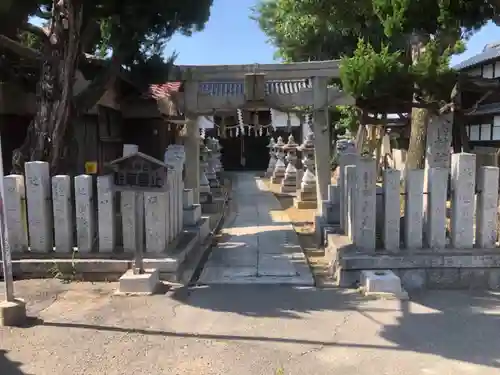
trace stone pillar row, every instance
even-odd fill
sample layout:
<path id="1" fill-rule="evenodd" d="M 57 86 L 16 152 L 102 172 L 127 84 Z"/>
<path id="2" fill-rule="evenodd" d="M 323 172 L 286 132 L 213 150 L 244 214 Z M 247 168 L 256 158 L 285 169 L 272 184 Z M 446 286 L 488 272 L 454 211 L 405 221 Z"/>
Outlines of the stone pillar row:
<path id="1" fill-rule="evenodd" d="M 398 253 L 401 248 L 412 249 L 471 249 L 475 247 L 483 249 L 495 248 L 497 240 L 497 211 L 499 167 L 481 167 L 476 179 L 476 154 L 458 153 L 451 156 L 451 168 L 431 167 L 424 170 L 410 170 L 406 172 L 403 195 L 401 188 L 401 171 L 393 169 L 384 170 L 381 188 L 377 186 L 375 160 L 369 157 L 362 157 L 355 154 L 342 154 L 339 163 L 340 172 L 339 185 L 331 185 L 327 206 L 339 208 L 327 212 L 326 218 L 327 224 L 337 226 L 349 237 L 360 251 L 372 253 L 379 248 L 389 252 Z M 449 216 L 450 228 L 448 236 L 447 224 L 448 218 L 447 200 L 448 181 L 451 174 L 451 212 Z"/>
<path id="2" fill-rule="evenodd" d="M 137 201 L 135 192 L 120 192 L 120 207 L 115 206 L 115 195 L 112 175 L 98 176 L 94 190 L 94 177 L 89 175 L 78 175 L 72 180 L 71 176 L 61 175 L 50 177 L 49 166 L 47 162 L 28 162 L 25 166 L 25 175 L 9 175 L 4 177 L 6 220 L 12 252 L 28 251 L 35 252 L 72 252 L 75 247 L 81 252 L 96 251 L 110 253 L 118 249 L 117 234 L 122 233 L 124 251 L 131 252 L 135 250 L 137 235 L 135 228 L 138 220 L 142 222 L 145 228 L 145 250 L 150 253 L 162 253 L 171 250 L 184 229 L 199 224 L 201 217 L 201 209 L 195 201 L 195 192 L 191 189 L 185 189 L 182 177 L 186 154 L 183 145 L 171 145 L 165 153 L 164 160 L 169 169 L 168 176 L 169 191 L 140 194 L 143 199 Z M 138 152 L 137 145 L 124 145 L 124 157 Z M 221 170 L 220 161 L 212 160 L 212 165 L 215 170 Z M 121 228 L 117 228 L 117 208 L 121 217 Z M 215 141 L 214 150 L 220 151 Z M 141 205 L 144 209 L 136 209 L 136 205 Z"/>

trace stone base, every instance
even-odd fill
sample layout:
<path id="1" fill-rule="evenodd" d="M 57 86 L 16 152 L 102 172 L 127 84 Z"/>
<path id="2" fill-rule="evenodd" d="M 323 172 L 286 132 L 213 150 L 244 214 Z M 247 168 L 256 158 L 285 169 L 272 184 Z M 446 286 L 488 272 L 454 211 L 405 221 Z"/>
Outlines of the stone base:
<path id="1" fill-rule="evenodd" d="M 211 214 L 219 212 L 223 209 L 224 203 L 225 202 L 224 198 L 213 198 L 211 202 L 203 204 L 202 205 L 202 212 L 207 214 Z"/>
<path id="2" fill-rule="evenodd" d="M 304 201 L 299 198 L 295 198 L 294 201 L 294 207 L 298 209 L 315 209 L 317 208 L 317 204 L 316 200 Z"/>
<path id="3" fill-rule="evenodd" d="M 211 193 L 210 186 L 208 185 L 203 185 L 199 187 L 201 188 L 200 189 L 199 191 L 200 195 L 205 194 L 209 194 Z"/>
<path id="4" fill-rule="evenodd" d="M 186 226 L 196 225 L 199 221 L 201 217 L 202 212 L 202 208 L 200 204 L 194 204 L 189 208 L 184 208 L 183 211 L 183 225 Z"/>
<path id="5" fill-rule="evenodd" d="M 281 184 L 282 178 L 276 177 L 272 177 L 271 179 L 271 183 L 274 184 Z"/>
<path id="6" fill-rule="evenodd" d="M 296 185 L 284 185 L 282 184 L 280 188 L 280 192 L 286 194 L 292 193 L 296 193 L 297 190 Z"/>
<path id="7" fill-rule="evenodd" d="M 394 274 L 391 270 L 380 270 L 376 271 L 366 270 L 361 272 L 361 280 L 360 282 L 363 294 L 368 295 L 379 295 L 388 294 L 397 297 L 403 297 L 403 293 L 404 291 L 402 287 L 400 278 Z"/>
<path id="8" fill-rule="evenodd" d="M 306 191 L 300 190 L 298 193 L 298 198 L 303 201 L 312 201 L 312 200 L 316 201 L 317 199 L 317 195 L 315 190 L 313 191 Z"/>
<path id="9" fill-rule="evenodd" d="M 391 253 L 380 250 L 375 253 L 368 254 L 360 251 L 343 235 L 337 234 L 327 234 L 328 252 L 332 254 L 332 274 L 337 286 L 344 287 L 358 287 L 362 281 L 362 271 L 390 270 L 401 279 L 402 287 L 407 291 L 423 289 L 487 289 L 500 290 L 500 253 L 496 250 L 468 249 L 457 249 L 449 248 L 440 250 L 432 249 L 426 249 L 412 250 L 402 249 L 400 253 Z"/>
<path id="10" fill-rule="evenodd" d="M 217 196 L 222 196 L 224 194 L 224 190 L 221 186 L 217 187 L 211 188 L 211 191 L 212 195 Z"/>
<path id="11" fill-rule="evenodd" d="M 160 281 L 159 276 L 159 271 L 156 269 L 145 269 L 145 274 L 134 274 L 132 269 L 129 269 L 119 280 L 119 288 L 118 293 L 122 294 L 135 295 L 151 295 L 156 291 Z"/>
<path id="12" fill-rule="evenodd" d="M 203 204 L 208 204 L 212 202 L 212 194 L 209 192 L 202 192 L 204 193 L 200 193 L 200 203 Z"/>
<path id="13" fill-rule="evenodd" d="M 117 281 L 133 264 L 133 253 L 79 253 L 78 258 L 72 259 L 72 254 L 57 253 L 58 258 L 54 259 L 52 254 L 35 254 L 39 257 L 33 260 L 33 255 L 26 254 L 27 259 L 13 259 L 13 272 L 15 277 L 19 279 L 38 278 L 54 278 L 54 268 L 60 273 L 62 278 L 66 277 L 70 280 L 111 281 Z M 176 281 L 181 268 L 186 258 L 199 244 L 203 240 L 210 234 L 209 220 L 203 216 L 196 226 L 187 227 L 174 243 L 169 245 L 167 253 L 161 254 L 155 254 L 145 253 L 144 267 L 158 269 L 161 280 Z M 2 273 L 0 268 L 0 276 Z"/>
<path id="14" fill-rule="evenodd" d="M 21 326 L 25 323 L 27 318 L 26 313 L 26 304 L 23 300 L 19 299 L 15 299 L 14 301 L 4 301 L 0 302 L 0 327 L 11 326 Z"/>

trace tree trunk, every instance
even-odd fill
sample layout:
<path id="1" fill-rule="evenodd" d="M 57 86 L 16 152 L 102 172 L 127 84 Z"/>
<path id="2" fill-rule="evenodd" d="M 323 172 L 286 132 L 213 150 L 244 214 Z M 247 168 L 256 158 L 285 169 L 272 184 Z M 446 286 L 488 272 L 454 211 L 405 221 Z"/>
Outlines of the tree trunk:
<path id="1" fill-rule="evenodd" d="M 413 107 L 411 112 L 410 135 L 409 145 L 406 163 L 405 171 L 425 168 L 425 161 L 426 141 L 427 129 L 430 118 L 429 109 Z M 424 48 L 424 44 L 428 41 L 428 37 L 417 34 L 412 35 L 411 47 L 412 59 L 413 63 L 417 62 Z"/>
<path id="2" fill-rule="evenodd" d="M 61 1 L 54 1 L 50 29 L 45 49 L 37 91 L 37 112 L 28 128 L 24 143 L 13 154 L 13 167 L 14 173 L 24 173 L 24 163 L 28 161 L 49 161 L 52 174 L 62 173 L 70 167 L 71 158 L 69 154 L 74 148 L 69 124 L 74 113 L 73 98 L 73 91 L 74 79 L 80 53 L 80 31 L 82 23 L 82 4 L 72 0 L 65 0 Z"/>
<path id="3" fill-rule="evenodd" d="M 406 170 L 424 169 L 425 165 L 425 159 L 426 141 L 427 129 L 430 117 L 429 109 L 423 108 L 412 108 L 411 119 L 411 124 L 409 145 L 406 163 Z"/>

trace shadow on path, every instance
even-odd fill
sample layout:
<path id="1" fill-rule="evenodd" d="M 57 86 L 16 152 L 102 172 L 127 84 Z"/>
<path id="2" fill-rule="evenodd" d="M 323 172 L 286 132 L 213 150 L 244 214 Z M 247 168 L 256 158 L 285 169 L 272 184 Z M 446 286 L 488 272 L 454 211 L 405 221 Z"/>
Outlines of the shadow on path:
<path id="1" fill-rule="evenodd" d="M 25 373 L 20 369 L 21 364 L 14 362 L 7 358 L 7 351 L 3 350 L 0 349 L 0 374 L 3 375 L 29 375 Z"/>
<path id="2" fill-rule="evenodd" d="M 228 285 L 181 289 L 173 293 L 173 298 L 185 304 L 212 311 L 229 312 L 251 317 L 272 317 L 290 319 L 304 319 L 308 313 L 315 311 L 354 311 L 380 325 L 379 335 L 388 341 L 397 345 L 388 347 L 364 344 L 320 343 L 324 346 L 336 346 L 396 350 L 437 355 L 446 358 L 500 369 L 500 295 L 480 292 L 428 292 L 418 297 L 413 301 L 402 301 L 399 308 L 386 308 L 394 305 L 375 300 L 371 303 L 359 295 L 336 289 L 294 288 L 283 286 L 244 286 Z M 382 324 L 370 314 L 388 313 L 395 316 L 397 324 Z M 308 324 L 306 319 L 303 324 Z"/>

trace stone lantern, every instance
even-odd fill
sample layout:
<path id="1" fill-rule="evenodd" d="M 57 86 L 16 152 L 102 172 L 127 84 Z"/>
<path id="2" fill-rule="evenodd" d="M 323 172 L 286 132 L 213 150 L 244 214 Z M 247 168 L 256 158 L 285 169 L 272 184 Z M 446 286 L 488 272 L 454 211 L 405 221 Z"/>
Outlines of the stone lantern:
<path id="1" fill-rule="evenodd" d="M 281 182 L 284 177 L 286 168 L 285 159 L 285 153 L 283 149 L 285 145 L 281 136 L 279 136 L 277 141 L 274 147 L 276 156 L 276 162 L 271 181 L 273 184 L 277 184 L 281 183 Z"/>
<path id="2" fill-rule="evenodd" d="M 213 147 L 215 159 L 216 163 L 214 167 L 218 178 L 220 178 L 220 173 L 223 172 L 223 167 L 221 161 L 221 153 L 222 147 L 221 147 L 219 139 L 212 138 Z"/>
<path id="3" fill-rule="evenodd" d="M 298 149 L 302 152 L 303 156 L 302 163 L 305 169 L 305 171 L 300 184 L 300 191 L 298 196 L 295 200 L 294 204 L 296 208 L 317 208 L 316 183 L 314 149 L 314 134 L 311 130 L 307 135 L 302 145 Z"/>
<path id="4" fill-rule="evenodd" d="M 296 166 L 297 158 L 297 150 L 299 146 L 295 141 L 293 135 L 289 135 L 288 141 L 286 145 L 282 147 L 284 152 L 286 152 L 286 158 L 287 164 L 284 177 L 281 183 L 281 193 L 291 193 L 297 191 L 297 170 Z"/>
<path id="5" fill-rule="evenodd" d="M 208 158 L 209 150 L 204 143 L 203 139 L 201 137 L 200 142 L 200 167 L 199 171 L 200 189 L 200 203 L 211 203 L 212 198 L 209 181 L 206 174 L 208 165 Z"/>
<path id="6" fill-rule="evenodd" d="M 266 147 L 269 148 L 269 155 L 270 157 L 268 167 L 266 173 L 266 177 L 271 177 L 273 173 L 276 163 L 276 156 L 275 145 L 276 143 L 273 137 L 271 137 L 269 143 Z"/>
<path id="7" fill-rule="evenodd" d="M 215 152 L 215 145 L 212 141 L 212 138 L 208 138 L 206 139 L 208 153 L 207 156 L 207 161 L 206 176 L 209 182 L 210 189 L 218 188 L 220 185 L 218 179 L 216 175 L 216 171 L 215 167 L 217 163 Z"/>

